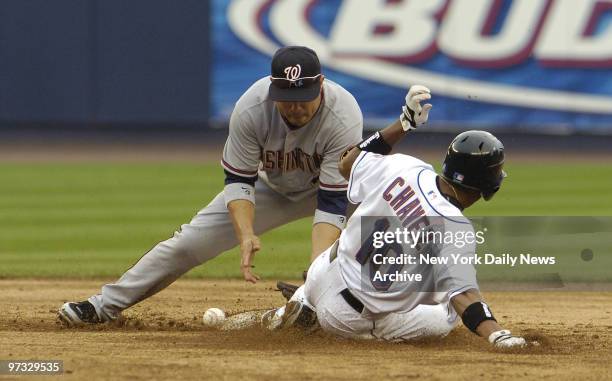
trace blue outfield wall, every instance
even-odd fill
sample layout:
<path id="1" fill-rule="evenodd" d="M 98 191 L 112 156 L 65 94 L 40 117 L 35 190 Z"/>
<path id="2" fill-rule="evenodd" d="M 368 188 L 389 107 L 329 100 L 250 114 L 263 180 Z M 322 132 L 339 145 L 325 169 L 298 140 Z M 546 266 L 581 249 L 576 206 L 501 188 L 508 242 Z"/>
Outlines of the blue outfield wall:
<path id="1" fill-rule="evenodd" d="M 209 97 L 209 4 L 204 0 L 183 0 L 176 2 L 161 0 L 1 0 L 0 5 L 0 120 L 4 124 L 68 123 L 81 125 L 122 123 L 127 124 L 160 123 L 177 126 L 193 123 L 207 124 Z"/>
<path id="2" fill-rule="evenodd" d="M 600 134 L 612 134 L 612 0 L 529 0 L 438 0 L 418 1 L 396 0 L 128 0 L 0 0 L 0 125 L 6 128 L 19 125 L 72 124 L 82 126 L 119 124 L 123 127 L 159 125 L 175 130 L 195 126 L 202 128 L 218 124 L 225 126 L 235 101 L 256 79 L 269 74 L 269 58 L 279 46 L 291 44 L 309 45 L 319 52 L 325 75 L 355 94 L 369 125 L 383 124 L 398 116 L 407 88 L 416 82 L 430 87 L 434 96 L 430 130 L 474 127 L 503 128 L 524 132 L 576 131 Z"/>

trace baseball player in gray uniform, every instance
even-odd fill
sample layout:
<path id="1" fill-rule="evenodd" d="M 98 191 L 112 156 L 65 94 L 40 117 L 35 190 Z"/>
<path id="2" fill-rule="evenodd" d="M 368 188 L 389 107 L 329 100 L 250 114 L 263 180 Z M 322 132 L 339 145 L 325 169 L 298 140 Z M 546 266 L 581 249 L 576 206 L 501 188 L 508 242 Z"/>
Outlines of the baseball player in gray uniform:
<path id="1" fill-rule="evenodd" d="M 209 204 L 170 238 L 156 245 L 114 283 L 104 285 L 99 293 L 82 302 L 66 302 L 59 310 L 59 319 L 69 326 L 112 321 L 125 309 L 159 292 L 189 270 L 240 244 L 241 256 L 240 268 L 246 281 L 254 283 L 260 278 L 252 271 L 254 254 L 261 249 L 259 235 L 271 229 L 307 216 L 313 216 L 311 255 L 313 259 L 338 238 L 346 220 L 347 200 L 347 180 L 338 172 L 338 161 L 343 151 L 361 141 L 363 125 L 362 114 L 354 97 L 338 84 L 324 78 L 316 52 L 306 47 L 291 46 L 278 49 L 271 62 L 271 74 L 255 82 L 237 102 L 230 118 L 229 131 L 221 163 L 225 173 L 225 188 Z"/>

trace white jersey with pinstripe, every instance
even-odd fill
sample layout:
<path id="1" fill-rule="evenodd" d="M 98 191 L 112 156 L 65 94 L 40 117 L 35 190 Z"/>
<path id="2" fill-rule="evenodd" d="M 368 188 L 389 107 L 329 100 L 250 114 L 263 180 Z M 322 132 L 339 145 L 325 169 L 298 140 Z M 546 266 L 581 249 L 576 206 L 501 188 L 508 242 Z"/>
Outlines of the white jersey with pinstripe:
<path id="1" fill-rule="evenodd" d="M 419 282 L 404 279 L 391 285 L 382 291 L 372 284 L 369 270 L 364 272 L 363 259 L 358 257 L 361 250 L 374 228 L 375 220 L 387 217 L 396 223 L 389 231 L 401 226 L 418 228 L 416 223 L 426 221 L 452 234 L 474 232 L 471 222 L 440 193 L 436 184 L 436 174 L 432 166 L 412 156 L 397 154 L 385 156 L 373 153 L 361 152 L 353 165 L 349 182 L 348 198 L 350 202 L 359 205 L 349 220 L 339 240 L 338 255 L 342 277 L 351 291 L 364 305 L 371 314 L 409 311 L 421 304 L 435 304 L 448 301 L 451 296 L 469 289 L 478 289 L 475 268 L 470 264 L 455 263 L 450 255 L 473 256 L 475 252 L 475 244 L 469 242 L 459 248 L 455 244 L 438 247 L 433 255 L 450 258 L 447 265 L 424 267 L 418 260 L 415 266 L 404 266 L 398 273 L 422 272 L 423 279 Z M 404 244 L 402 248 L 403 253 L 410 253 L 411 247 Z"/>

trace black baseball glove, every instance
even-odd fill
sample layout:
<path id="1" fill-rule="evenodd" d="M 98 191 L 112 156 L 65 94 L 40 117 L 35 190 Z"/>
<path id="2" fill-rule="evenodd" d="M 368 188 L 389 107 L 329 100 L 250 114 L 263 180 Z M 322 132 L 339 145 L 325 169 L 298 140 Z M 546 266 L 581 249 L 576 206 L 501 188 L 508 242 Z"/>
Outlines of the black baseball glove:
<path id="1" fill-rule="evenodd" d="M 293 295 L 299 287 L 299 286 L 288 283 L 283 282 L 278 280 L 277 285 L 277 291 L 280 291 L 287 301 L 289 301 Z"/>

